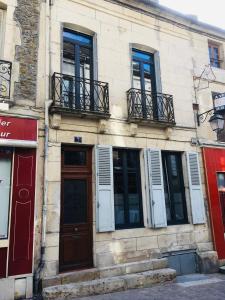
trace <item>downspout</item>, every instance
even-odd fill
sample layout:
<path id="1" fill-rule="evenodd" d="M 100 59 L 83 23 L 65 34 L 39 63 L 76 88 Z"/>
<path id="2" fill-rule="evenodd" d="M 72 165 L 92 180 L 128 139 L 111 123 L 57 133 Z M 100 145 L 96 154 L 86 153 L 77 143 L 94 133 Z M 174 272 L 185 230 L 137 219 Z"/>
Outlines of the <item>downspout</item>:
<path id="1" fill-rule="evenodd" d="M 41 242 L 41 248 L 40 259 L 38 267 L 35 273 L 34 284 L 34 291 L 37 295 L 41 289 L 41 284 L 40 286 L 42 276 L 42 272 L 44 268 L 45 264 L 45 258 L 46 238 L 46 234 L 47 212 L 48 188 L 48 165 L 49 143 L 49 109 L 53 101 L 49 99 L 49 94 L 50 82 L 49 78 L 50 74 L 50 10 L 51 0 L 46 0 L 45 7 L 45 39 L 46 43 L 45 44 L 46 48 L 45 55 L 45 65 L 46 63 L 45 76 L 46 80 L 45 85 L 46 85 L 45 90 L 45 99 L 44 128 L 45 133 L 44 150 L 44 183 L 43 181 L 44 187 L 43 197 L 42 210 L 42 219 Z"/>

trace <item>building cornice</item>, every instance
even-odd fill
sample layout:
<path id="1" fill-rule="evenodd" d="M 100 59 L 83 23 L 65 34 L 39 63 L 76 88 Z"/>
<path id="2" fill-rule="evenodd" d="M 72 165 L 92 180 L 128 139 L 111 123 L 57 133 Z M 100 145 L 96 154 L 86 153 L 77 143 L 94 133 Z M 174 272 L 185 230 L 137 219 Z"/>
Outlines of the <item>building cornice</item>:
<path id="1" fill-rule="evenodd" d="M 124 7 L 155 18 L 168 23 L 172 24 L 176 26 L 198 34 L 204 35 L 212 39 L 216 39 L 221 41 L 225 41 L 225 30 L 199 21 L 192 16 L 183 14 L 161 5 L 154 2 L 147 4 L 145 0 L 105 0 L 105 1 L 122 6 Z"/>

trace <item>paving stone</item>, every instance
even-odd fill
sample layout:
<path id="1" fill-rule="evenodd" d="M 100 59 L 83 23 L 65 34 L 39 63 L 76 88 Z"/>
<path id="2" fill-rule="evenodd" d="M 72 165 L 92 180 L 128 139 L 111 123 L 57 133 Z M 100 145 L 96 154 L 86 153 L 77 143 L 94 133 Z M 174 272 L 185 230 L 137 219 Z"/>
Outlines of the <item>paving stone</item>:
<path id="1" fill-rule="evenodd" d="M 212 274 L 205 276 L 203 274 L 202 280 L 197 280 L 195 285 L 183 286 L 176 283 L 166 283 L 151 287 L 151 288 L 134 289 L 115 293 L 88 297 L 80 298 L 76 298 L 76 300 L 140 300 L 202 300 L 224 300 L 225 290 L 225 276 L 221 274 Z M 200 279 L 199 274 L 192 275 L 188 275 L 186 279 L 191 280 Z M 207 276 L 209 283 L 201 284 L 202 281 L 204 281 Z M 177 279 L 185 280 L 184 276 L 182 276 Z M 75 300 L 74 298 L 69 300 Z"/>

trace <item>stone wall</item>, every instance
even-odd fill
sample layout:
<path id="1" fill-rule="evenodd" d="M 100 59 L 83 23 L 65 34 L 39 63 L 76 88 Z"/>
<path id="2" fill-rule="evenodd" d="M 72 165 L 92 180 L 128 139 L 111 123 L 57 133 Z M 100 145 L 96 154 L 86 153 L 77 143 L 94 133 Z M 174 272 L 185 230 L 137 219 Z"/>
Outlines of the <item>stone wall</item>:
<path id="1" fill-rule="evenodd" d="M 17 45 L 16 48 L 15 60 L 20 63 L 19 72 L 19 81 L 15 83 L 14 94 L 14 99 L 17 100 L 25 99 L 35 101 L 36 97 L 37 81 L 37 63 L 38 59 L 39 37 L 39 27 L 40 5 L 40 0 L 17 0 L 17 6 L 14 12 L 14 18 L 17 22 L 20 29 L 21 37 L 21 46 Z"/>

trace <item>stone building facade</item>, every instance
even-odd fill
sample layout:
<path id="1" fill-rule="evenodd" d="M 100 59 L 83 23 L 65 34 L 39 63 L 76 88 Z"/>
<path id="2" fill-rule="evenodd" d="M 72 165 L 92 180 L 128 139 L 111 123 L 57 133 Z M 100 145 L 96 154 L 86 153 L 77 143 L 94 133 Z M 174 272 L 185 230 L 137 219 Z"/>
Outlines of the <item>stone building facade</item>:
<path id="1" fill-rule="evenodd" d="M 198 127 L 196 115 L 212 107 L 211 91 L 222 92 L 224 83 L 223 61 L 220 69 L 216 66 L 210 67 L 209 45 L 217 45 L 222 59 L 224 54 L 225 31 L 203 24 L 191 17 L 185 16 L 159 6 L 158 1 L 98 0 L 53 0 L 49 1 L 1 0 L 0 6 L 3 16 L 1 26 L 1 59 L 12 62 L 11 90 L 10 97 L 0 100 L 0 117 L 6 123 L 8 117 L 34 120 L 38 126 L 38 136 L 32 140 L 28 137 L 28 144 L 17 137 L 14 142 L 4 136 L 4 144 L 0 138 L 0 150 L 10 148 L 15 161 L 17 147 L 33 149 L 36 156 L 34 222 L 34 243 L 32 259 L 32 266 L 26 274 L 11 275 L 7 264 L 10 259 L 10 227 L 8 237 L 0 240 L 0 252 L 6 259 L 5 273 L 0 280 L 0 287 L 7 283 L 7 292 L 2 299 L 13 299 L 14 295 L 28 297 L 32 294 L 32 277 L 37 288 L 41 277 L 45 286 L 60 283 L 60 274 L 68 270 L 74 275 L 79 268 L 99 268 L 131 262 L 167 257 L 172 268 L 177 264 L 177 272 L 204 271 L 203 261 L 212 258 L 217 259 L 211 232 L 203 163 L 200 144 L 202 140 L 215 140 L 215 135 L 210 130 L 206 122 Z M 14 201 L 12 188 L 10 206 L 12 211 Z M 190 266 L 188 271 L 183 263 Z"/>
<path id="2" fill-rule="evenodd" d="M 92 205 L 90 221 L 93 226 L 90 252 L 84 254 L 93 258 L 87 264 L 99 267 L 143 259 L 165 256 L 172 262 L 175 255 L 188 255 L 192 253 L 211 257 L 214 249 L 211 234 L 201 149 L 195 144 L 196 138 L 213 135 L 201 125 L 197 130 L 196 107 L 203 110 L 211 104 L 211 89 L 206 89 L 198 93 L 196 89 L 201 74 L 210 63 L 208 46 L 211 41 L 224 47 L 224 31 L 202 23 L 192 18 L 181 15 L 146 1 L 108 1 L 98 0 L 94 2 L 88 1 L 56 1 L 51 5 L 50 60 L 50 75 L 54 74 L 52 83 L 53 103 L 50 110 L 49 155 L 49 170 L 46 248 L 44 278 L 57 275 L 60 270 L 72 270 L 80 262 L 66 251 L 67 245 L 77 248 L 76 243 L 71 242 L 70 229 L 64 226 L 70 217 L 67 210 L 73 209 L 70 204 L 65 208 L 65 199 L 76 193 L 77 189 L 67 194 L 68 177 L 72 181 L 81 180 L 76 172 L 82 162 L 73 157 L 72 151 L 81 159 L 85 151 L 90 151 L 92 157 L 91 168 L 92 183 L 89 191 Z M 139 192 L 132 192 L 140 195 L 139 209 L 137 203 L 131 208 L 127 202 L 129 198 L 129 187 L 125 182 L 130 180 L 127 169 L 129 150 L 136 150 L 139 158 L 132 157 L 140 166 L 137 177 L 141 179 Z M 183 187 L 182 217 L 176 211 L 175 203 L 181 195 L 171 181 L 172 173 L 168 174 L 168 159 L 176 160 L 183 182 L 178 185 Z M 151 166 L 154 162 L 154 149 L 156 157 L 160 160 L 158 167 L 162 186 L 154 193 L 154 175 Z M 201 175 L 194 184 L 192 166 Z M 101 170 L 103 178 L 109 176 L 111 180 L 101 186 Z M 214 70 L 222 79 L 224 70 Z M 156 96 L 148 96 L 147 90 L 151 90 Z M 131 222 L 132 218 L 140 220 L 135 224 Z M 109 101 L 109 111 L 106 104 L 100 101 Z M 119 191 L 119 180 L 124 180 Z M 81 230 L 74 225 L 71 230 Z M 90 78 L 95 80 L 91 88 Z M 94 103 L 88 103 L 92 96 Z M 101 166 L 107 159 L 107 166 Z M 108 174 L 103 172 L 108 166 Z M 169 192 L 167 186 L 175 190 Z M 119 168 L 127 170 L 120 173 Z M 175 178 L 177 170 L 175 166 L 174 173 Z M 151 59 L 150 72 L 148 64 Z M 197 185 L 197 193 L 193 185 Z M 157 108 L 155 113 L 154 100 Z M 159 207 L 154 206 L 157 201 Z M 136 178 L 135 185 L 139 184 Z"/>

